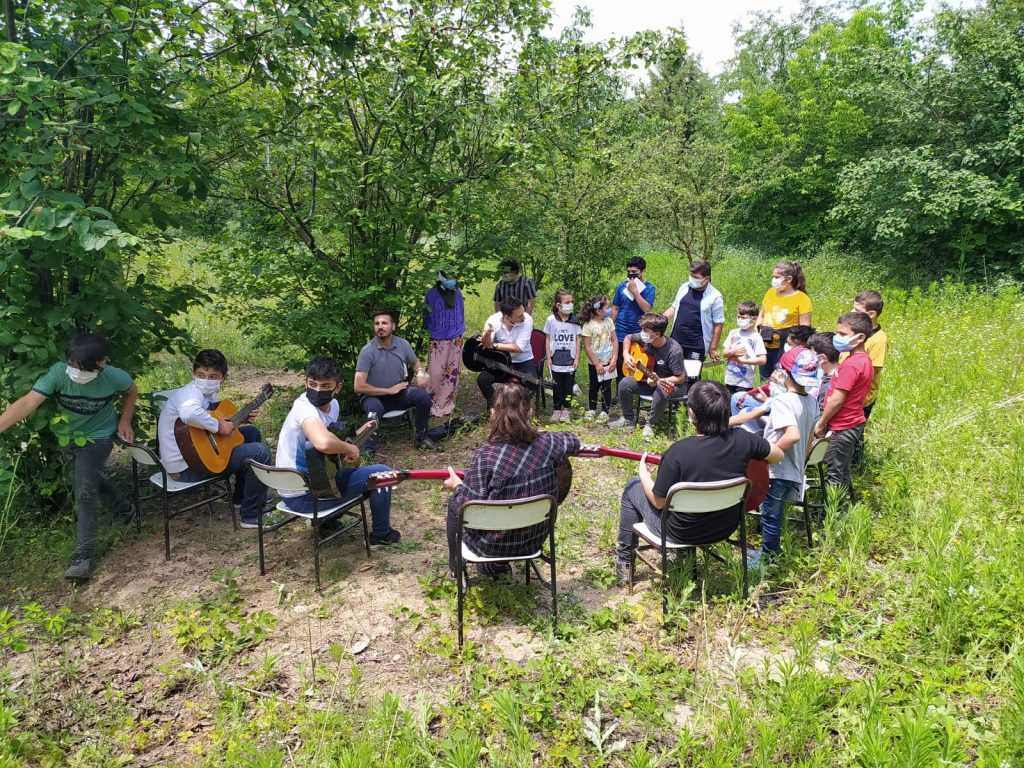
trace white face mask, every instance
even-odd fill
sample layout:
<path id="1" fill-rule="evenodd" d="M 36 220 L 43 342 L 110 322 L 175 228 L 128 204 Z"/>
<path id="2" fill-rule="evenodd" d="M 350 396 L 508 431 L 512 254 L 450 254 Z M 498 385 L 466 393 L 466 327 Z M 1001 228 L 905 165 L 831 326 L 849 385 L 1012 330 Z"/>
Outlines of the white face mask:
<path id="1" fill-rule="evenodd" d="M 640 338 L 643 343 L 646 344 L 651 342 L 651 338 L 650 334 L 646 331 L 641 331 L 639 335 Z"/>
<path id="2" fill-rule="evenodd" d="M 221 385 L 221 380 L 210 379 L 194 378 L 193 381 L 194 386 L 205 396 L 209 397 L 217 393 Z"/>
<path id="3" fill-rule="evenodd" d="M 753 318 L 745 317 L 737 317 L 736 321 L 739 328 L 744 329 L 750 328 L 753 324 Z"/>
<path id="4" fill-rule="evenodd" d="M 689 286 L 693 289 L 699 291 L 703 290 L 707 286 L 702 280 L 695 278 L 691 277 L 688 282 Z"/>
<path id="5" fill-rule="evenodd" d="M 771 287 L 776 290 L 783 286 L 785 278 L 781 277 L 773 277 L 771 281 Z"/>
<path id="6" fill-rule="evenodd" d="M 784 352 L 788 352 L 792 349 L 792 345 L 788 342 L 784 344 Z"/>
<path id="7" fill-rule="evenodd" d="M 72 382 L 82 385 L 87 384 L 95 380 L 101 371 L 84 371 L 67 364 L 66 373 Z"/>
<path id="8" fill-rule="evenodd" d="M 570 314 L 574 308 L 574 304 L 570 302 L 571 303 L 563 303 L 559 305 L 562 312 L 566 314 Z"/>

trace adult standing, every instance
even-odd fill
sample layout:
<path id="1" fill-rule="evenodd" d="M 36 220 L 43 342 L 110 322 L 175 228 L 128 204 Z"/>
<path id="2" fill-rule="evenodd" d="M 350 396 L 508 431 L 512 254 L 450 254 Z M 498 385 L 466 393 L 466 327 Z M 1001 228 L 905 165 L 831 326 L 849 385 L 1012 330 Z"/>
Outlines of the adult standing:
<path id="1" fill-rule="evenodd" d="M 378 311 L 373 315 L 374 336 L 362 349 L 357 359 L 353 389 L 361 398 L 361 405 L 366 414 L 373 412 L 381 414 L 390 410 L 403 410 L 413 407 L 415 414 L 416 446 L 430 449 L 437 447 L 427 434 L 432 401 L 430 393 L 424 387 L 427 378 L 414 351 L 407 340 L 394 335 L 395 323 L 393 315 L 387 311 Z M 410 370 L 416 373 L 414 385 L 409 382 Z"/>
<path id="2" fill-rule="evenodd" d="M 711 283 L 711 265 L 705 260 L 696 260 L 690 265 L 688 282 L 680 286 L 671 306 L 662 313 L 670 322 L 675 319 L 671 336 L 682 348 L 685 359 L 704 361 L 708 357 L 715 361 L 720 359 L 718 347 L 725 320 L 723 295 Z"/>
<path id="3" fill-rule="evenodd" d="M 431 415 L 440 418 L 448 417 L 454 409 L 460 370 L 463 336 L 465 331 L 464 300 L 456 279 L 439 270 L 435 286 L 426 293 L 425 302 L 424 325 L 430 336 L 428 366 L 432 398 Z"/>
<path id="4" fill-rule="evenodd" d="M 527 312 L 532 318 L 537 290 L 533 280 L 521 274 L 521 264 L 517 259 L 509 257 L 504 259 L 499 263 L 500 277 L 493 293 L 494 311 L 499 312 L 502 301 L 509 298 L 516 298 L 521 302 Z"/>
<path id="5" fill-rule="evenodd" d="M 757 323 L 766 347 L 766 362 L 760 369 L 762 382 L 767 381 L 771 373 L 775 369 L 784 350 L 788 329 L 797 325 L 811 326 L 813 305 L 810 298 L 806 293 L 806 281 L 800 263 L 793 261 L 781 261 L 773 267 L 771 285 L 764 295 Z"/>
<path id="6" fill-rule="evenodd" d="M 652 312 L 656 291 L 654 284 L 645 282 L 646 261 L 641 257 L 631 257 L 627 263 L 627 278 L 616 287 L 612 302 L 612 318 L 615 324 L 616 334 L 619 345 L 617 364 L 618 378 L 623 378 L 623 362 L 626 349 L 622 342 L 631 334 L 640 335 L 640 318 L 646 313 Z"/>

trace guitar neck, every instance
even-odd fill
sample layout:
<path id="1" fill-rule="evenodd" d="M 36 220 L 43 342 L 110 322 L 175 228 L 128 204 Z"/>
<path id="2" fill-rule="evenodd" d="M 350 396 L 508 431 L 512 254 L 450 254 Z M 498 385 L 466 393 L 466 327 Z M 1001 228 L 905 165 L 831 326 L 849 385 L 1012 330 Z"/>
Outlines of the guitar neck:
<path id="1" fill-rule="evenodd" d="M 256 398 L 237 411 L 229 420 L 237 426 L 245 423 L 253 411 L 258 408 L 269 399 L 270 394 L 262 395 Z"/>
<path id="2" fill-rule="evenodd" d="M 640 452 L 624 449 L 595 445 L 582 445 L 577 457 L 582 458 L 602 458 L 606 457 L 628 459 L 628 460 L 639 461 L 644 455 Z M 662 455 L 654 453 L 647 453 L 647 462 L 656 465 L 660 464 Z"/>
<path id="3" fill-rule="evenodd" d="M 406 480 L 444 480 L 448 478 L 449 474 L 447 469 L 423 469 L 421 470 L 397 470 L 372 474 L 367 481 L 367 488 L 371 490 L 388 487 L 392 487 Z M 464 470 L 456 470 L 456 474 L 462 479 L 465 474 Z"/>

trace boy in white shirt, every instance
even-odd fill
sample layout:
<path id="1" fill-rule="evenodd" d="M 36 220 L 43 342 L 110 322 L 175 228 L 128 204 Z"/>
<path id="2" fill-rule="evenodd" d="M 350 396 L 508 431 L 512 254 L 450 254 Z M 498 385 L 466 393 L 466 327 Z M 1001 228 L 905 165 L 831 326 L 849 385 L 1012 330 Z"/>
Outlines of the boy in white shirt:
<path id="1" fill-rule="evenodd" d="M 764 365 L 766 360 L 766 350 L 763 339 L 754 324 L 759 313 L 758 305 L 752 301 L 742 301 L 737 308 L 737 328 L 730 331 L 724 345 L 723 356 L 726 360 L 724 383 L 731 394 L 752 389 L 754 385 L 754 378 L 756 367 Z"/>
<path id="2" fill-rule="evenodd" d="M 335 396 L 341 389 L 340 373 L 336 361 L 327 357 L 314 357 L 306 368 L 306 391 L 295 400 L 282 426 L 277 443 L 275 463 L 277 467 L 307 472 L 306 451 L 310 446 L 325 454 L 339 455 L 353 464 L 359 460 L 359 448 L 354 444 L 344 441 L 327 429 L 338 420 L 340 408 Z M 390 526 L 390 488 L 374 490 L 369 497 L 372 519 L 371 544 L 384 545 L 397 543 L 401 537 L 399 532 Z M 322 507 L 357 497 L 365 491 L 370 474 L 392 471 L 390 467 L 382 464 L 344 468 L 336 473 L 336 487 L 345 489 L 341 499 L 317 499 L 317 506 Z M 280 496 L 289 509 L 302 513 L 312 513 L 314 501 L 310 492 L 281 491 Z"/>
<path id="3" fill-rule="evenodd" d="M 178 419 L 190 426 L 199 428 L 218 435 L 227 436 L 237 428 L 246 441 L 232 450 L 226 472 L 235 475 L 233 503 L 239 512 L 240 524 L 242 528 L 256 528 L 259 511 L 266 501 L 267 489 L 255 477 L 247 462 L 250 458 L 261 463 L 269 462 L 271 455 L 269 448 L 263 443 L 260 430 L 250 423 L 236 427 L 234 423 L 214 417 L 209 412 L 220 400 L 219 390 L 228 373 L 228 365 L 225 357 L 219 350 L 207 349 L 199 352 L 193 363 L 193 381 L 169 392 L 158 421 L 159 450 L 161 462 L 170 477 L 183 482 L 196 482 L 208 478 L 211 473 L 201 470 L 189 469 L 175 438 L 174 427 Z"/>
<path id="4" fill-rule="evenodd" d="M 526 313 L 523 302 L 515 296 L 502 299 L 499 303 L 499 311 L 493 314 L 487 320 L 480 338 L 481 346 L 509 353 L 513 369 L 533 376 L 537 375 L 537 366 L 533 356 L 531 339 L 533 328 L 532 317 Z M 490 404 L 493 394 L 496 377 L 488 370 L 484 370 L 478 375 L 477 384 L 486 401 Z"/>

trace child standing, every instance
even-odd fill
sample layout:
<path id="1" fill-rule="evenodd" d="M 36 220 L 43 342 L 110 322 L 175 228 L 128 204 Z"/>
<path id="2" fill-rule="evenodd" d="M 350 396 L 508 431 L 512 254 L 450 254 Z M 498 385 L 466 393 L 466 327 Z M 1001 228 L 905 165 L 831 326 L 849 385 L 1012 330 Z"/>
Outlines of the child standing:
<path id="1" fill-rule="evenodd" d="M 607 296 L 593 296 L 582 309 L 579 318 L 582 325 L 581 333 L 584 349 L 589 361 L 588 366 L 589 378 L 588 409 L 584 417 L 589 420 L 596 416 L 598 423 L 607 423 L 612 399 L 612 382 L 616 377 L 616 362 L 618 358 L 618 340 L 616 336 L 614 322 L 611 318 L 611 309 Z M 597 414 L 598 396 L 600 390 L 602 410 Z"/>
<path id="2" fill-rule="evenodd" d="M 554 383 L 552 422 L 568 422 L 571 418 L 568 403 L 573 393 L 577 365 L 579 356 L 580 336 L 581 329 L 577 320 L 572 314 L 574 308 L 573 295 L 564 289 L 558 289 L 555 295 L 552 312 L 547 319 L 543 330 L 547 337 L 546 348 L 547 361 Z"/>
<path id="3" fill-rule="evenodd" d="M 755 327 L 755 322 L 760 309 L 754 301 L 743 301 L 738 304 L 736 321 L 738 327 L 730 332 L 725 341 L 723 355 L 726 359 L 725 384 L 731 394 L 752 389 L 754 385 L 755 366 L 760 366 L 766 364 L 766 351 L 764 342 Z"/>
<path id="4" fill-rule="evenodd" d="M 873 329 L 870 316 L 860 312 L 849 312 L 839 317 L 832 344 L 839 353 L 850 353 L 840 364 L 831 382 L 825 405 L 814 431 L 815 437 L 824 437 L 830 430 L 832 434 L 825 460 L 828 465 L 828 483 L 843 488 L 852 495 L 852 482 L 851 467 L 858 447 L 863 438 L 865 418 L 864 406 L 873 378 L 872 361 L 865 351 L 865 342 Z"/>
<path id="5" fill-rule="evenodd" d="M 873 376 L 871 388 L 865 401 L 865 419 L 869 418 L 877 397 L 882 373 L 885 364 L 888 342 L 887 335 L 882 329 L 878 321 L 884 305 L 882 295 L 876 290 L 867 290 L 859 293 L 854 299 L 853 308 L 855 312 L 863 312 L 871 319 L 873 330 L 865 342 L 865 351 L 871 360 L 873 368 Z"/>

